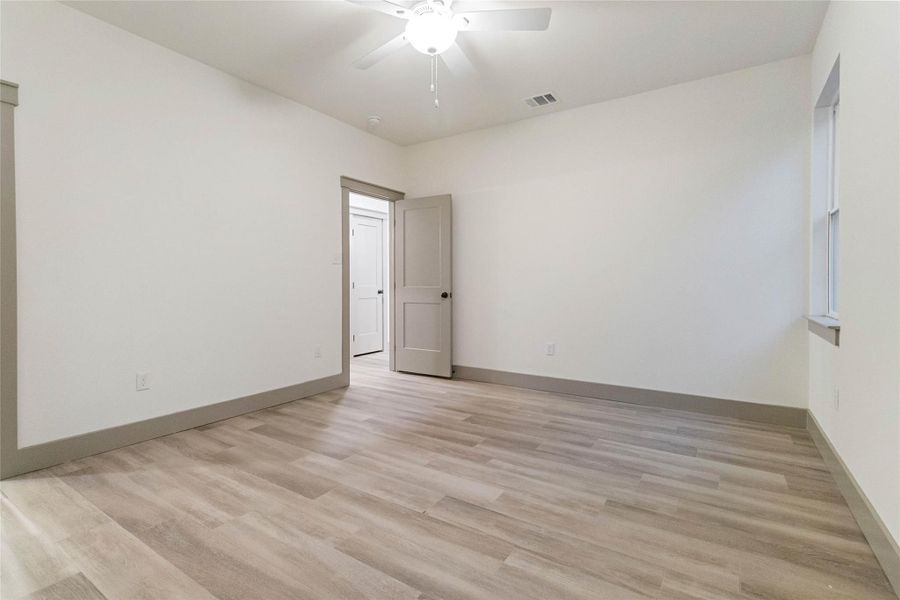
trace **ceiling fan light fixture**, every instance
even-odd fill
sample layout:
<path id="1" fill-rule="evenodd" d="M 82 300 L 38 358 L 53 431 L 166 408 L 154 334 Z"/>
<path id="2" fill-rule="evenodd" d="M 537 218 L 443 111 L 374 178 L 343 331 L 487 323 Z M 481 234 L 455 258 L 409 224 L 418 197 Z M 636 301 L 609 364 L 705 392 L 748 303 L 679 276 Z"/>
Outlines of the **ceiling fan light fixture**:
<path id="1" fill-rule="evenodd" d="M 433 56 L 446 51 L 455 41 L 458 30 L 452 19 L 451 15 L 438 12 L 429 12 L 416 16 L 409 20 L 406 26 L 405 33 L 406 40 L 418 51 L 424 54 Z"/>

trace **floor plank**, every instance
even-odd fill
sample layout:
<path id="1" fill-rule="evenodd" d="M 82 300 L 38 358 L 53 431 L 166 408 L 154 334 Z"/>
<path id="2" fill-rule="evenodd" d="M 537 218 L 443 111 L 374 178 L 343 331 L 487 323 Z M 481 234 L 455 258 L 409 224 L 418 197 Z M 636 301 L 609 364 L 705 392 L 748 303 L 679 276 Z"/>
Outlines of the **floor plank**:
<path id="1" fill-rule="evenodd" d="M 235 598 L 354 600 L 583 599 L 750 600 L 894 599 L 891 588 L 805 430 L 466 381 L 451 381 L 389 372 L 383 353 L 352 359 L 352 386 L 2 482 L 2 599 Z"/>

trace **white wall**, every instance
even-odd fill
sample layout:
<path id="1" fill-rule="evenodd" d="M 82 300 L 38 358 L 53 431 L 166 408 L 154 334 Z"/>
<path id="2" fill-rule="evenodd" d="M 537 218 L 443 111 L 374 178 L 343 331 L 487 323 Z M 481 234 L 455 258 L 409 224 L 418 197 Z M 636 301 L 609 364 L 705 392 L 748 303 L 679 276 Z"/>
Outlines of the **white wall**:
<path id="1" fill-rule="evenodd" d="M 841 210 L 840 298 L 841 344 L 838 349 L 810 334 L 810 384 L 809 407 L 896 540 L 900 543 L 900 3 L 834 2 L 830 5 L 812 57 L 811 104 L 818 96 L 836 59 L 840 56 L 841 111 L 838 136 L 840 143 L 839 191 Z M 839 408 L 834 407 L 833 388 L 839 388 Z"/>
<path id="2" fill-rule="evenodd" d="M 454 205 L 454 364 L 782 405 L 805 407 L 807 395 L 806 275 L 807 263 L 807 164 L 810 138 L 808 57 L 802 57 L 405 148 L 408 174 L 407 197 L 452 192 Z M 557 356 L 544 356 L 544 343 L 557 342 Z"/>
<path id="3" fill-rule="evenodd" d="M 20 83 L 20 106 L 16 109 L 19 291 L 19 445 L 29 445 L 187 409 L 336 374 L 341 370 L 341 266 L 332 264 L 341 244 L 340 175 L 345 175 L 403 189 L 399 148 L 281 97 L 257 88 L 60 4 L 2 2 L 2 78 Z M 150 371 L 152 390 L 135 392 L 135 374 Z M 314 346 L 321 346 L 322 358 L 314 360 Z"/>

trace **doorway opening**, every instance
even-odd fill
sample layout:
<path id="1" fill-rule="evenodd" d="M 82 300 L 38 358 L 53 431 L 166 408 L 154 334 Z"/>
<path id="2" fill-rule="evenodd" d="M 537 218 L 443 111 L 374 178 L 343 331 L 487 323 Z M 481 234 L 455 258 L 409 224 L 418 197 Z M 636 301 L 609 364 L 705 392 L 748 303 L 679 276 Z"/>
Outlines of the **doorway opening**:
<path id="1" fill-rule="evenodd" d="M 390 267 L 391 229 L 389 225 L 390 206 L 388 201 L 355 192 L 349 192 L 350 230 L 350 335 L 351 357 L 368 356 L 367 362 L 373 363 L 382 362 L 387 368 L 390 343 L 390 312 L 391 276 Z"/>
<path id="2" fill-rule="evenodd" d="M 350 384 L 351 356 L 357 357 L 354 362 L 380 357 L 379 366 L 386 364 L 390 370 L 448 378 L 452 376 L 452 305 L 451 198 L 449 194 L 407 200 L 403 193 L 342 176 L 342 300 L 342 380 L 346 386 Z"/>
<path id="3" fill-rule="evenodd" d="M 402 192 L 347 177 L 341 177 L 342 204 L 342 378 L 344 385 L 350 385 L 351 357 L 360 355 L 352 360 L 354 364 L 371 363 L 378 368 L 395 369 L 395 344 L 393 306 L 394 297 L 393 226 L 395 203 L 404 199 Z"/>

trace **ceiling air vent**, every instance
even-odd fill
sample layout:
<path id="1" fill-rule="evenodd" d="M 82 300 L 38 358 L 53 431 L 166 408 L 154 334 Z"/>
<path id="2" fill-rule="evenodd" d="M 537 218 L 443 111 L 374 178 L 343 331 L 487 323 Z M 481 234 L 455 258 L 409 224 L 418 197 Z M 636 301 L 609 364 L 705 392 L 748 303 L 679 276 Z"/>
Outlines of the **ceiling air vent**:
<path id="1" fill-rule="evenodd" d="M 546 93 L 546 94 L 534 96 L 535 97 L 526 98 L 524 101 L 529 107 L 534 108 L 547 105 L 552 104 L 558 101 L 552 93 Z"/>

